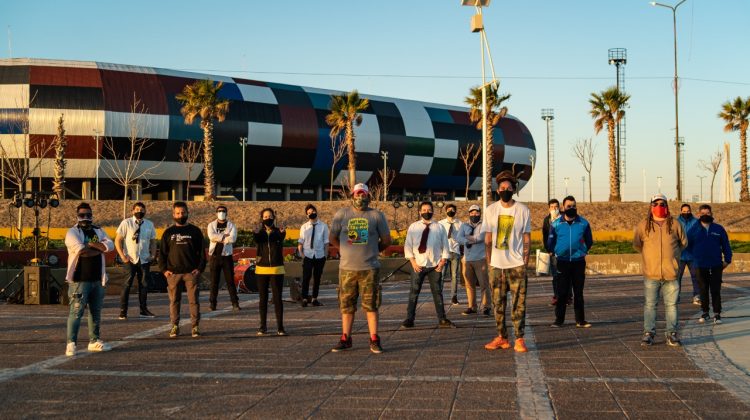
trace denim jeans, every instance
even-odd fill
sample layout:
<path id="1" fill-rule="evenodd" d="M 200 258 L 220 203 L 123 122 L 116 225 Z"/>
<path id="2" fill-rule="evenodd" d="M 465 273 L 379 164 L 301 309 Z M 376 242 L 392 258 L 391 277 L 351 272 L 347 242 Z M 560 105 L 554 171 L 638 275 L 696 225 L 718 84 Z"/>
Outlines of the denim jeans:
<path id="1" fill-rule="evenodd" d="M 700 295 L 700 288 L 698 283 L 696 267 L 693 261 L 687 261 L 681 259 L 678 264 L 677 275 L 677 279 L 679 282 L 680 292 L 685 267 L 687 267 L 690 274 L 692 283 L 693 291 L 692 296 L 694 297 Z"/>
<path id="2" fill-rule="evenodd" d="M 443 291 L 442 273 L 436 271 L 434 267 L 430 268 L 423 267 L 421 272 L 413 272 L 411 279 L 411 285 L 407 310 L 407 319 L 411 320 L 415 319 L 416 308 L 417 302 L 425 277 L 428 279 L 430 286 L 438 319 L 441 320 L 446 318 L 442 293 Z"/>
<path id="3" fill-rule="evenodd" d="M 660 291 L 662 296 L 665 308 L 666 328 L 666 334 L 676 333 L 678 329 L 678 310 L 677 301 L 679 294 L 679 283 L 675 280 L 668 281 L 662 280 L 654 280 L 644 279 L 644 331 L 655 335 L 656 329 L 656 309 L 658 302 Z"/>
<path id="4" fill-rule="evenodd" d="M 456 296 L 458 289 L 458 280 L 460 271 L 461 259 L 461 255 L 457 253 L 450 252 L 450 257 L 447 261 L 442 272 L 442 278 L 444 282 L 450 275 L 451 281 L 451 296 Z"/>
<path id="5" fill-rule="evenodd" d="M 90 343 L 99 339 L 101 314 L 105 290 L 104 285 L 103 287 L 100 280 L 88 282 L 78 282 L 70 283 L 68 291 L 70 303 L 70 308 L 67 323 L 67 342 L 77 342 L 79 328 L 82 316 L 87 305 L 89 306 L 88 317 L 88 323 L 89 337 Z"/>

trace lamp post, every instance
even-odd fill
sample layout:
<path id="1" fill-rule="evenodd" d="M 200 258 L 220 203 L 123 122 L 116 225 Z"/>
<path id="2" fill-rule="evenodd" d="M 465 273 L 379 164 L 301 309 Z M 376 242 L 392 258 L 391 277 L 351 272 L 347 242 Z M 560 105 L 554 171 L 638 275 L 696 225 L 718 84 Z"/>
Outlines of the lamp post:
<path id="1" fill-rule="evenodd" d="M 657 176 L 657 181 L 658 193 L 661 193 L 661 186 L 663 177 L 659 176 Z M 677 200 L 680 201 L 682 200 Z"/>
<path id="2" fill-rule="evenodd" d="M 94 129 L 93 131 L 95 135 L 96 164 L 95 185 L 95 198 L 98 202 L 99 198 L 99 175 L 100 161 L 99 144 L 99 140 L 100 132 L 98 129 Z"/>
<path id="3" fill-rule="evenodd" d="M 703 179 L 707 177 L 705 176 L 696 175 L 700 180 L 700 200 L 702 201 L 704 200 L 703 195 Z"/>
<path id="4" fill-rule="evenodd" d="M 541 118 L 546 122 L 547 142 L 547 198 L 548 202 L 552 198 L 554 186 L 554 175 L 552 159 L 551 138 L 551 132 L 550 125 L 554 118 L 554 110 L 550 108 L 545 108 L 541 110 Z"/>
<path id="5" fill-rule="evenodd" d="M 582 200 L 585 200 L 585 185 L 586 177 L 584 176 L 581 177 L 582 185 L 582 197 L 581 195 Z"/>
<path id="6" fill-rule="evenodd" d="M 246 159 L 245 148 L 248 143 L 248 137 L 240 137 L 240 144 L 242 148 L 242 202 L 246 201 Z"/>
<path id="7" fill-rule="evenodd" d="M 383 189 L 383 200 L 387 202 L 388 190 L 388 171 L 387 167 L 388 153 L 387 151 L 381 151 L 381 158 L 382 158 L 384 162 L 383 177 L 383 184 L 384 182 Z"/>
<path id="8" fill-rule="evenodd" d="M 568 196 L 568 186 L 570 178 L 568 177 L 564 177 L 565 189 L 565 195 Z"/>
<path id="9" fill-rule="evenodd" d="M 687 0 L 681 0 L 674 6 L 672 6 L 661 3 L 655 1 L 650 3 L 653 6 L 658 6 L 667 8 L 671 10 L 673 14 L 674 55 L 674 83 L 675 111 L 675 137 L 676 159 L 677 193 L 677 200 L 682 201 L 682 189 L 681 168 L 680 149 L 681 147 L 679 134 L 678 89 L 679 89 L 678 82 L 677 55 L 677 43 L 676 20 L 676 12 L 678 7 Z"/>

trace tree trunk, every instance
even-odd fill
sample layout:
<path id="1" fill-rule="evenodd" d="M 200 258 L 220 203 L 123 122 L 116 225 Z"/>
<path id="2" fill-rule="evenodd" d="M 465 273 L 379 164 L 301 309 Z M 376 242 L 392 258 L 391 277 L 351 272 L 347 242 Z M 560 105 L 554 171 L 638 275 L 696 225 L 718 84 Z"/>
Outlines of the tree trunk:
<path id="1" fill-rule="evenodd" d="M 191 169 L 189 169 L 188 172 L 187 180 L 186 197 L 186 201 L 189 202 L 189 195 L 191 179 Z"/>
<path id="2" fill-rule="evenodd" d="M 493 156 L 494 152 L 493 139 L 493 135 L 494 129 L 489 118 L 488 117 L 487 124 L 487 140 L 486 147 L 487 159 L 486 163 L 487 169 L 487 179 L 483 180 L 487 186 L 487 191 L 486 202 L 489 203 L 493 201 L 492 189 L 493 169 Z"/>
<path id="3" fill-rule="evenodd" d="M 467 164 L 466 169 L 466 184 L 465 195 L 467 202 L 469 198 L 469 186 L 470 172 L 470 168 Z M 467 153 L 468 155 L 468 150 Z"/>
<path id="4" fill-rule="evenodd" d="M 593 202 L 592 197 L 592 184 L 591 171 L 589 171 L 588 174 L 589 200 L 590 204 L 591 203 Z"/>
<path id="5" fill-rule="evenodd" d="M 712 204 L 714 199 L 713 195 L 714 187 L 714 183 L 716 175 L 716 172 L 713 172 L 712 179 L 710 185 L 710 201 Z"/>
<path id="6" fill-rule="evenodd" d="M 61 115 L 58 121 L 58 134 L 55 140 L 55 157 L 54 168 L 53 191 L 60 200 L 64 199 L 65 191 L 64 185 L 65 181 L 65 169 L 66 163 L 65 158 L 65 154 L 67 143 L 65 135 L 64 122 L 63 116 Z"/>
<path id="7" fill-rule="evenodd" d="M 616 163 L 615 134 L 615 125 L 613 119 L 607 122 L 608 127 L 609 161 L 610 194 L 609 199 L 610 202 L 620 202 L 621 200 L 619 185 L 619 178 L 617 173 L 618 169 Z"/>
<path id="8" fill-rule="evenodd" d="M 354 134 L 352 122 L 348 122 L 346 129 L 346 140 L 348 156 L 349 187 L 351 192 L 356 182 L 356 164 L 355 141 L 355 134 Z"/>
<path id="9" fill-rule="evenodd" d="M 740 196 L 740 202 L 750 202 L 750 192 L 748 189 L 748 181 L 747 158 L 747 142 L 746 144 L 747 136 L 747 124 L 740 128 L 740 161 L 741 159 L 740 168 L 741 187 Z"/>
<path id="10" fill-rule="evenodd" d="M 215 197 L 214 188 L 213 150 L 213 124 L 211 120 L 201 122 L 204 133 L 204 201 L 213 201 Z"/>
<path id="11" fill-rule="evenodd" d="M 128 192 L 128 187 L 127 182 L 124 186 L 123 206 L 122 211 L 122 219 L 125 219 L 127 216 L 127 212 Z"/>
<path id="12" fill-rule="evenodd" d="M 333 187 L 334 177 L 334 173 L 336 162 L 334 162 L 331 169 L 330 176 L 330 186 L 329 197 L 329 201 L 332 201 L 333 199 Z"/>

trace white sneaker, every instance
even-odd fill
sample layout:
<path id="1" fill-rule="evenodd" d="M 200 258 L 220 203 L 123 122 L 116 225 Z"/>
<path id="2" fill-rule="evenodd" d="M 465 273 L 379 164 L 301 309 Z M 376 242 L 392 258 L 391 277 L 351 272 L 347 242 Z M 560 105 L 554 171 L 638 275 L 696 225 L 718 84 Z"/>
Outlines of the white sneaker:
<path id="1" fill-rule="evenodd" d="M 111 346 L 105 343 L 101 340 L 97 340 L 89 343 L 88 347 L 88 351 L 91 352 L 98 352 L 109 351 L 111 350 Z"/>
<path id="2" fill-rule="evenodd" d="M 72 357 L 76 355 L 76 343 L 72 342 L 68 342 L 70 343 L 67 343 L 65 354 L 67 356 Z"/>

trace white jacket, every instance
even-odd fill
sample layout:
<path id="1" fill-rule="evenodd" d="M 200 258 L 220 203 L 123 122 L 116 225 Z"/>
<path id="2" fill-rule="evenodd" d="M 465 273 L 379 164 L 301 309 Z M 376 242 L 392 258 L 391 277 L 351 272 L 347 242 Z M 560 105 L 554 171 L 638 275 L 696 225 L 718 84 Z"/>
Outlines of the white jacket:
<path id="1" fill-rule="evenodd" d="M 75 271 L 81 252 L 88 248 L 84 241 L 85 237 L 81 228 L 76 225 L 69 229 L 65 238 L 65 243 L 68 253 L 68 263 L 66 277 L 66 282 L 72 283 Z M 95 227 L 94 229 L 100 241 L 106 248 L 106 252 L 111 252 L 114 248 L 114 243 L 101 228 Z M 106 263 L 104 253 L 101 254 L 102 264 L 102 285 L 106 286 L 108 279 L 106 271 Z"/>
<path id="2" fill-rule="evenodd" d="M 217 219 L 208 224 L 207 228 L 207 232 L 210 243 L 209 247 L 208 256 L 213 255 L 214 250 L 217 242 L 221 242 L 224 244 L 221 256 L 231 256 L 233 253 L 233 243 L 235 243 L 237 239 L 237 230 L 235 225 L 231 221 L 227 220 L 227 226 L 223 233 L 217 230 Z M 225 238 L 224 235 L 228 235 Z"/>

